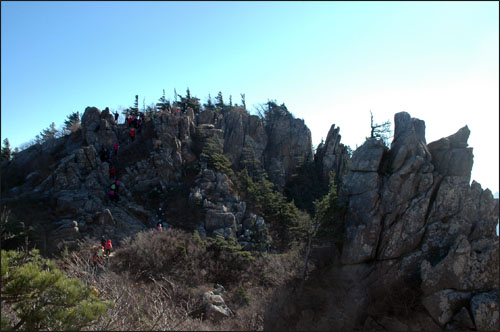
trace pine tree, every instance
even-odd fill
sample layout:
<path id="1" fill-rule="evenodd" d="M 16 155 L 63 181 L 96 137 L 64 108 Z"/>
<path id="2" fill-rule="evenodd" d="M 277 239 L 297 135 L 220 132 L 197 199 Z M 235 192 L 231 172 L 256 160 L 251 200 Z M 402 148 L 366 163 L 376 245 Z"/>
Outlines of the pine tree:
<path id="1" fill-rule="evenodd" d="M 12 154 L 12 153 L 9 140 L 7 139 L 9 138 L 5 138 L 3 142 L 3 146 L 4 145 L 1 149 L 1 157 L 2 161 L 7 161 L 11 160 Z"/>
<path id="2" fill-rule="evenodd" d="M 66 120 L 64 122 L 64 130 L 68 132 L 72 132 L 76 130 L 78 127 L 80 123 L 80 116 L 79 112 L 74 112 L 69 115 L 68 115 Z"/>
<path id="3" fill-rule="evenodd" d="M 244 109 L 246 110 L 246 106 L 245 95 L 244 93 L 240 93 L 241 97 L 241 102 Z"/>
<path id="4" fill-rule="evenodd" d="M 69 278 L 57 268 L 54 262 L 40 257 L 38 250 L 27 252 L 1 250 L 2 301 L 2 308 L 9 307 L 9 311 L 15 314 L 15 319 L 11 323 L 3 314 L 5 309 L 2 309 L 2 330 L 10 329 L 17 330 L 81 330 L 89 325 L 106 311 L 108 307 L 113 306 L 112 302 L 103 301 L 93 294 L 91 289 L 85 286 L 80 279 Z"/>
<path id="5" fill-rule="evenodd" d="M 210 93 L 207 98 L 207 103 L 206 103 L 203 105 L 205 109 L 209 110 L 213 110 L 214 108 L 214 104 L 212 103 L 212 99 Z"/>
<path id="6" fill-rule="evenodd" d="M 230 95 L 229 100 L 229 106 L 232 107 L 233 106 L 232 103 L 232 95 Z"/>
<path id="7" fill-rule="evenodd" d="M 162 97 L 159 98 L 158 103 L 156 103 L 156 109 L 163 111 L 165 111 L 170 108 L 170 102 L 166 99 L 165 95 L 165 91 L 163 88 L 163 93 Z"/>
<path id="8" fill-rule="evenodd" d="M 335 182 L 335 173 L 332 169 L 329 174 L 329 186 L 328 193 L 320 200 L 314 201 L 315 209 L 315 217 L 314 217 L 316 228 L 315 226 L 314 236 L 332 238 L 339 240 L 341 236 L 341 231 L 342 223 L 341 225 L 342 216 L 345 211 L 345 207 L 338 202 L 337 190 L 337 186 Z"/>
<path id="9" fill-rule="evenodd" d="M 48 140 L 56 138 L 57 133 L 58 135 L 58 130 L 56 129 L 55 124 L 53 121 L 49 126 L 48 128 L 42 130 L 41 134 L 40 132 L 39 141 L 42 143 L 47 142 Z M 37 135 L 37 139 L 38 141 L 38 137 Z"/>
<path id="10" fill-rule="evenodd" d="M 221 92 L 220 90 L 216 98 L 215 99 L 216 101 L 215 106 L 221 108 L 221 110 L 224 106 L 223 97 Z"/>

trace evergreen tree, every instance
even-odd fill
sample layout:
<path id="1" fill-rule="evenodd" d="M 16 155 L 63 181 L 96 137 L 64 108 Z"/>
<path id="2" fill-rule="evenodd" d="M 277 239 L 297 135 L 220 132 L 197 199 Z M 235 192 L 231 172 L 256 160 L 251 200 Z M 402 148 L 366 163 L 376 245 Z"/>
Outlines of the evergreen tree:
<path id="1" fill-rule="evenodd" d="M 233 106 L 232 101 L 232 95 L 230 95 L 229 100 L 229 106 L 232 107 Z"/>
<path id="2" fill-rule="evenodd" d="M 245 95 L 244 93 L 240 93 L 241 97 L 241 102 L 244 109 L 246 110 L 246 106 Z"/>
<path id="3" fill-rule="evenodd" d="M 220 90 L 216 98 L 215 99 L 216 101 L 215 106 L 222 109 L 224 106 L 223 97 L 221 92 Z"/>
<path id="4" fill-rule="evenodd" d="M 209 94 L 207 98 L 207 102 L 203 105 L 205 109 L 209 110 L 213 110 L 215 108 L 213 103 L 212 102 L 211 95 Z"/>
<path id="5" fill-rule="evenodd" d="M 170 105 L 170 101 L 167 100 L 165 96 L 165 91 L 163 88 L 163 94 L 161 98 L 160 96 L 158 103 L 156 103 L 156 108 L 159 110 L 163 111 L 167 111 L 171 107 Z"/>
<path id="6" fill-rule="evenodd" d="M 64 130 L 68 132 L 72 132 L 73 131 L 79 126 L 80 122 L 80 116 L 79 112 L 74 112 L 69 115 L 68 115 L 66 120 L 64 122 Z"/>
<path id="7" fill-rule="evenodd" d="M 246 169 L 244 169 L 238 173 L 238 188 L 244 199 L 250 206 L 252 210 L 264 216 L 265 220 L 271 225 L 271 230 L 277 234 L 273 238 L 278 240 L 281 247 L 284 248 L 290 245 L 291 241 L 301 236 L 302 228 L 299 221 L 300 212 L 293 202 L 288 202 L 283 194 L 279 191 L 274 189 L 273 183 L 267 179 L 267 174 L 265 173 L 258 179 L 252 179 Z"/>
<path id="8" fill-rule="evenodd" d="M 54 262 L 40 257 L 38 250 L 33 250 L 29 252 L 11 251 L 1 250 L 1 271 L 2 281 L 1 285 L 2 297 L 2 330 L 81 330 L 102 315 L 113 304 L 108 301 L 103 301 L 93 294 L 91 289 L 85 286 L 80 279 L 69 278 L 57 268 Z M 16 317 L 11 323 L 4 314 L 4 308 L 8 307 Z"/>
<path id="9" fill-rule="evenodd" d="M 7 139 L 9 138 L 5 138 L 3 142 L 3 146 L 1 149 L 1 157 L 2 161 L 7 161 L 11 160 L 12 154 L 12 153 L 9 140 Z"/>
<path id="10" fill-rule="evenodd" d="M 186 97 L 182 97 L 181 95 L 178 95 L 180 99 L 180 103 L 182 108 L 182 111 L 187 111 L 188 108 L 192 108 L 195 113 L 199 113 L 201 109 L 201 105 L 198 98 L 194 97 L 192 97 L 189 88 L 187 88 L 186 95 Z"/>
<path id="11" fill-rule="evenodd" d="M 58 135 L 58 130 L 56 129 L 55 124 L 53 121 L 49 126 L 48 128 L 42 130 L 39 137 L 37 134 L 37 141 L 39 141 L 42 143 L 47 142 L 48 140 L 56 138 L 57 133 Z"/>
<path id="12" fill-rule="evenodd" d="M 341 230 L 342 225 L 341 221 L 346 208 L 339 203 L 337 193 L 337 186 L 335 183 L 335 173 L 332 169 L 329 174 L 329 187 L 328 192 L 321 200 L 317 200 L 314 202 L 315 208 L 315 216 L 314 218 L 316 226 L 315 236 L 319 238 L 332 238 L 337 240 L 340 239 L 342 233 Z"/>

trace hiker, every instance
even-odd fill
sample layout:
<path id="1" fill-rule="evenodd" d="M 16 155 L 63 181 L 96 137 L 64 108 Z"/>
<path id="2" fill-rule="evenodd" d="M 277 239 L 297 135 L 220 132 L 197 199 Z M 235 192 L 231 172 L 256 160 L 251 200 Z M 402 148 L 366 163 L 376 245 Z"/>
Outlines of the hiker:
<path id="1" fill-rule="evenodd" d="M 110 177 L 110 178 L 114 178 L 116 175 L 116 171 L 114 167 L 111 167 L 109 171 Z"/>
<path id="2" fill-rule="evenodd" d="M 162 225 L 161 221 L 160 223 L 159 221 L 157 224 L 157 229 L 158 231 L 162 231 L 163 230 Z"/>
<path id="3" fill-rule="evenodd" d="M 126 122 L 127 120 L 129 127 L 130 128 L 132 124 L 132 117 L 127 116 Z"/>
<path id="4" fill-rule="evenodd" d="M 137 122 L 138 120 L 136 115 L 133 115 L 132 118 L 132 126 L 133 128 L 137 128 Z"/>
<path id="5" fill-rule="evenodd" d="M 101 246 L 98 251 L 98 258 L 101 265 L 103 264 L 104 252 L 104 246 Z"/>
<path id="6" fill-rule="evenodd" d="M 98 262 L 98 253 L 96 252 L 93 257 L 93 266 L 96 267 Z"/>
<path id="7" fill-rule="evenodd" d="M 105 250 L 106 250 L 105 252 L 106 256 L 110 257 L 109 256 L 112 248 L 112 244 L 111 239 L 109 239 L 106 244 Z"/>
<path id="8" fill-rule="evenodd" d="M 134 128 L 130 128 L 130 136 L 132 141 L 134 141 L 136 133 Z"/>
<path id="9" fill-rule="evenodd" d="M 119 143 L 117 142 L 115 142 L 113 147 L 115 154 L 116 157 L 118 152 L 119 147 Z"/>
<path id="10" fill-rule="evenodd" d="M 118 122 L 119 114 L 117 111 L 115 111 L 114 116 L 115 122 L 117 123 Z"/>
<path id="11" fill-rule="evenodd" d="M 101 246 L 105 246 L 106 242 L 105 237 L 103 236 L 101 236 Z"/>

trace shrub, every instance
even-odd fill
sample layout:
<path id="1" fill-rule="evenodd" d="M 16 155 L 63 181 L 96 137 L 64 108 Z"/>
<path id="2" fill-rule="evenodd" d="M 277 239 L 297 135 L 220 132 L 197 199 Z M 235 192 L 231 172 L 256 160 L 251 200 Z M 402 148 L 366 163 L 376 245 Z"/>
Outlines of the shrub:
<path id="1" fill-rule="evenodd" d="M 29 252 L 11 251 L 1 250 L 2 294 L 2 328 L 33 330 L 47 329 L 64 330 L 79 330 L 90 325 L 95 320 L 104 313 L 111 303 L 102 301 L 92 294 L 92 290 L 84 285 L 79 279 L 69 278 L 61 271 L 57 269 L 54 262 L 41 258 L 37 249 Z M 9 310 L 8 320 L 5 313 Z"/>
<path id="2" fill-rule="evenodd" d="M 247 305 L 251 302 L 251 300 L 246 291 L 244 287 L 240 283 L 237 290 L 238 302 L 242 304 Z"/>

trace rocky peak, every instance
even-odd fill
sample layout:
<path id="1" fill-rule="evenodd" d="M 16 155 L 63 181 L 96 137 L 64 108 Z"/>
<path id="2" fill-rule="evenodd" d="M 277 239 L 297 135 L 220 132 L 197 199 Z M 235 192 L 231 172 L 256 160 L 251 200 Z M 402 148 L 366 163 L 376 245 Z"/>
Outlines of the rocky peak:
<path id="1" fill-rule="evenodd" d="M 472 149 L 467 147 L 468 128 L 464 127 L 454 134 L 427 145 L 425 139 L 425 123 L 404 112 L 395 114 L 395 135 L 389 151 L 378 141 L 369 139 L 353 153 L 351 170 L 346 179 L 343 195 L 348 205 L 345 221 L 345 241 L 342 246 L 341 261 L 345 267 L 363 264 L 372 271 L 370 277 L 364 277 L 359 281 L 360 289 L 386 289 L 393 292 L 396 284 L 403 282 L 421 289 L 424 295 L 421 301 L 431 320 L 442 328 L 454 326 L 463 318 L 462 308 L 466 308 L 476 322 L 476 328 L 498 326 L 498 318 L 485 325 L 483 315 L 474 301 L 492 302 L 491 298 L 498 296 L 498 238 L 495 231 L 499 208 L 498 199 L 493 199 L 490 190 L 482 190 L 478 183 L 469 184 L 472 164 Z"/>
<path id="2" fill-rule="evenodd" d="M 317 163 L 321 170 L 321 176 L 323 180 L 327 182 L 330 171 L 334 170 L 336 177 L 336 183 L 340 183 L 343 182 L 348 169 L 349 154 L 346 146 L 341 143 L 341 135 L 339 134 L 340 128 L 333 124 L 328 133 L 326 140 L 323 145 L 318 147 L 315 157 Z"/>
<path id="3" fill-rule="evenodd" d="M 302 119 L 296 119 L 285 109 L 277 106 L 270 110 L 265 125 L 268 142 L 264 154 L 264 158 L 267 172 L 271 180 L 281 186 L 284 186 L 286 182 L 300 164 L 304 162 L 311 162 L 313 159 L 311 132 Z"/>

